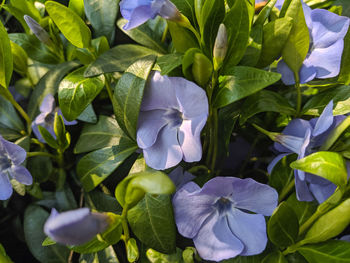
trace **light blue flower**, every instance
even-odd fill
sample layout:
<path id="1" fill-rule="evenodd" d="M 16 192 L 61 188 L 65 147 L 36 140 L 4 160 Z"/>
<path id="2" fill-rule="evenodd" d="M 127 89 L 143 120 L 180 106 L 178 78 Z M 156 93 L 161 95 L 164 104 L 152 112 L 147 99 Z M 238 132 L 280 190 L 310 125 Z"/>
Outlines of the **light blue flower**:
<path id="1" fill-rule="evenodd" d="M 44 228 L 44 232 L 53 240 L 60 243 L 67 245 L 80 245 L 85 243 L 89 241 L 93 238 L 98 234 L 106 230 L 109 224 L 108 217 L 107 215 L 100 213 L 91 212 L 88 208 L 81 208 L 79 209 L 73 210 L 61 213 L 59 213 L 54 209 L 52 209 L 51 214 L 45 223 Z"/>
<path id="2" fill-rule="evenodd" d="M 180 166 L 178 166 L 172 171 L 168 175 L 173 182 L 176 187 L 176 189 L 179 189 L 184 185 L 194 179 L 195 179 L 195 176 L 188 172 L 183 170 L 184 169 Z"/>
<path id="3" fill-rule="evenodd" d="M 278 204 L 278 193 L 271 187 L 257 182 L 252 179 L 241 179 L 233 177 L 215 177 L 207 182 L 202 188 L 193 182 L 189 182 L 177 191 L 173 199 L 173 203 L 175 214 L 175 220 L 179 233 L 185 237 L 193 239 L 196 248 L 200 256 L 206 260 L 219 261 L 240 255 L 245 256 L 260 254 L 265 248 L 267 243 L 266 226 L 264 215 L 269 217 Z"/>
<path id="4" fill-rule="evenodd" d="M 120 3 L 120 10 L 123 17 L 129 21 L 124 27 L 125 30 L 129 30 L 138 26 L 144 23 L 150 19 L 154 19 L 158 15 L 159 15 L 166 19 L 175 20 L 179 19 L 181 15 L 175 5 L 171 1 L 167 0 L 122 0 Z"/>
<path id="5" fill-rule="evenodd" d="M 69 122 L 65 120 L 62 114 L 60 109 L 57 107 L 55 107 L 55 100 L 53 96 L 54 95 L 48 94 L 43 100 L 41 105 L 40 108 L 40 112 L 41 112 L 35 119 L 32 123 L 32 128 L 35 135 L 38 139 L 40 141 L 44 143 L 46 143 L 44 139 L 41 135 L 39 131 L 38 126 L 41 126 L 48 130 L 53 137 L 56 138 L 56 136 L 54 132 L 54 126 L 53 128 L 55 115 L 56 112 L 63 117 L 64 123 L 66 125 L 73 125 L 77 124 L 77 121 L 73 121 Z"/>
<path id="6" fill-rule="evenodd" d="M 9 199 L 13 191 L 10 179 L 14 179 L 22 184 L 27 185 L 31 185 L 33 180 L 31 175 L 29 171 L 24 167 L 20 165 L 25 161 L 26 157 L 26 151 L 19 146 L 6 140 L 0 135 L 0 200 L 5 200 Z"/>
<path id="7" fill-rule="evenodd" d="M 341 61 L 344 45 L 344 39 L 349 27 L 350 19 L 346 17 L 337 15 L 329 11 L 322 9 L 315 9 L 313 10 L 305 4 L 303 4 L 303 9 L 307 26 L 308 26 L 310 38 L 310 44 L 308 53 L 299 72 L 300 83 L 306 83 L 316 78 L 322 79 L 336 77 L 340 71 Z M 294 74 L 282 59 L 278 64 L 277 71 L 282 74 L 282 81 L 287 85 L 291 85 L 295 84 Z"/>
<path id="8" fill-rule="evenodd" d="M 291 121 L 277 138 L 278 142 L 274 143 L 274 147 L 280 154 L 268 165 L 268 171 L 270 175 L 274 167 L 283 157 L 293 153 L 297 154 L 299 159 L 301 159 L 317 150 L 324 142 L 330 132 L 344 120 L 345 116 L 333 116 L 333 101 L 331 101 L 325 108 L 319 118 L 314 118 L 309 121 L 297 118 Z M 334 191 L 336 189 L 336 185 L 321 177 L 312 174 L 306 173 L 300 170 L 294 170 L 296 194 L 299 201 L 311 201 L 315 199 L 320 203 L 324 202 Z"/>
<path id="9" fill-rule="evenodd" d="M 208 102 L 205 91 L 194 83 L 180 77 L 172 77 L 162 76 L 157 70 L 151 74 L 148 86 L 146 87 L 139 116 L 137 134 L 137 144 L 143 151 L 144 157 L 147 165 L 155 169 L 161 170 L 169 168 L 178 164 L 182 159 L 187 162 L 192 162 L 199 161 L 202 156 L 202 147 L 200 139 L 200 134 L 206 122 L 208 115 Z"/>

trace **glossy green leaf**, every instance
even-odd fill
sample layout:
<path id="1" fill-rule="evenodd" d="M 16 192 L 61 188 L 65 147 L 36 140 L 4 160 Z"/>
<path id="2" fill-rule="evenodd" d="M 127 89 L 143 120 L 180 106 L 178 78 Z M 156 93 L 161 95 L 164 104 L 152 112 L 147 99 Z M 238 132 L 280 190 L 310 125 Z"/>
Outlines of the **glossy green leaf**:
<path id="1" fill-rule="evenodd" d="M 238 63 L 244 55 L 248 43 L 250 32 L 250 22 L 249 13 L 247 5 L 248 5 L 247 1 L 243 0 L 235 0 L 234 4 L 228 13 L 227 13 L 223 22 L 227 28 L 228 38 L 228 49 L 224 63 L 224 72 L 228 71 L 238 64 Z"/>
<path id="2" fill-rule="evenodd" d="M 338 77 L 338 81 L 341 83 L 346 83 L 344 84 L 349 85 L 350 83 L 350 31 L 348 31 L 348 32 L 344 39 L 344 49 L 342 55 L 340 72 Z"/>
<path id="3" fill-rule="evenodd" d="M 263 26 L 263 37 L 262 48 L 260 58 L 257 64 L 260 67 L 265 67 L 269 65 L 274 61 L 280 57 L 283 49 L 285 45 L 293 26 L 293 19 L 290 17 L 283 17 L 285 18 L 280 18 L 268 23 Z"/>
<path id="4" fill-rule="evenodd" d="M 43 227 L 45 222 L 49 215 L 47 211 L 42 208 L 38 206 L 30 205 L 25 211 L 24 216 L 24 220 L 23 224 L 24 230 L 24 234 L 28 248 L 34 257 L 41 262 L 50 263 L 66 263 L 68 259 L 69 254 L 69 250 L 64 246 L 58 244 L 46 247 L 42 246 L 42 242 L 45 240 L 46 236 L 43 232 Z"/>
<path id="5" fill-rule="evenodd" d="M 264 25 L 264 24 L 266 20 L 270 15 L 273 8 L 277 1 L 278 0 L 272 0 L 268 2 L 259 13 L 255 21 L 254 20 L 254 25 Z"/>
<path id="6" fill-rule="evenodd" d="M 95 112 L 91 104 L 89 104 L 85 110 L 77 117 L 77 119 L 84 122 L 91 123 L 95 124 L 97 121 L 97 117 Z"/>
<path id="7" fill-rule="evenodd" d="M 0 85 L 4 87 L 4 88 L 8 88 L 11 79 L 13 68 L 13 57 L 12 55 L 10 41 L 6 30 L 2 23 L 0 21 Z"/>
<path id="8" fill-rule="evenodd" d="M 286 247 L 295 243 L 297 239 L 299 230 L 299 226 L 298 219 L 293 210 L 286 202 L 282 202 L 274 212 L 270 218 L 268 222 L 267 231 L 269 238 L 276 246 L 281 247 Z"/>
<path id="9" fill-rule="evenodd" d="M 299 224 L 300 225 L 301 225 L 309 218 L 313 215 L 317 208 L 317 204 L 314 202 L 303 202 L 298 200 L 295 193 L 293 193 L 286 201 L 289 205 L 294 211 L 298 218 Z"/>
<path id="10" fill-rule="evenodd" d="M 85 191 L 91 191 L 111 174 L 117 167 L 121 165 L 124 160 L 128 157 L 137 149 L 137 145 L 126 137 L 120 138 L 120 140 L 118 145 L 107 147 L 90 153 L 81 158 L 77 165 L 77 174 L 84 187 Z"/>
<path id="11" fill-rule="evenodd" d="M 13 68 L 15 71 L 23 76 L 26 76 L 28 68 L 28 57 L 26 53 L 22 47 L 11 41 L 10 41 L 13 58 Z"/>
<path id="12" fill-rule="evenodd" d="M 263 112 L 274 112 L 289 115 L 295 115 L 295 110 L 290 104 L 287 99 L 275 92 L 267 90 L 263 90 L 256 93 L 247 98 L 242 107 L 242 111 L 240 121 L 241 124 L 245 123 L 248 119 L 257 114 Z"/>
<path id="13" fill-rule="evenodd" d="M 172 21 L 168 21 L 169 32 L 170 32 L 172 39 L 172 43 L 176 51 L 177 52 L 181 53 L 185 53 L 188 49 L 193 48 L 198 48 L 198 43 L 196 38 L 195 37 L 192 32 L 185 28 Z"/>
<path id="14" fill-rule="evenodd" d="M 196 83 L 203 87 L 206 85 L 211 77 L 213 70 L 213 66 L 211 62 L 204 54 L 200 53 L 195 53 L 193 58 L 192 73 L 194 79 Z"/>
<path id="15" fill-rule="evenodd" d="M 90 46 L 91 34 L 90 30 L 81 18 L 76 13 L 65 6 L 57 2 L 51 1 L 46 1 L 45 4 L 46 10 L 54 22 L 60 30 L 70 43 L 79 48 L 86 48 Z"/>
<path id="16" fill-rule="evenodd" d="M 308 263 L 332 262 L 333 263 L 350 263 L 350 243 L 348 242 L 335 240 L 331 240 L 324 243 L 303 246 L 299 248 L 298 247 L 298 251 L 306 258 Z"/>
<path id="17" fill-rule="evenodd" d="M 84 4 L 84 0 L 69 0 L 68 8 L 69 8 L 75 12 L 77 14 L 83 19 L 85 18 Z"/>
<path id="18" fill-rule="evenodd" d="M 96 189 L 87 193 L 86 192 L 86 197 L 85 201 L 87 206 L 98 211 L 103 212 L 112 212 L 117 214 L 121 214 L 122 212 L 122 208 L 115 198 L 103 192 L 98 189 Z"/>
<path id="19" fill-rule="evenodd" d="M 125 71 L 129 66 L 138 60 L 150 55 L 154 55 L 156 56 L 161 55 L 157 51 L 144 47 L 138 45 L 130 44 L 124 45 L 119 45 L 111 49 L 100 56 L 86 69 L 85 73 L 85 77 L 91 77 L 102 74 L 106 73 L 119 72 Z"/>
<path id="20" fill-rule="evenodd" d="M 151 248 L 147 250 L 146 254 L 148 261 L 146 262 L 157 263 L 183 263 L 181 249 L 177 248 L 176 247 L 176 252 L 171 254 L 164 254 L 157 251 Z"/>
<path id="21" fill-rule="evenodd" d="M 179 67 L 182 63 L 183 55 L 178 53 L 173 53 L 171 54 L 164 55 L 162 56 L 157 58 L 157 65 L 160 67 L 162 76 L 163 75 L 167 75 L 175 69 Z"/>
<path id="22" fill-rule="evenodd" d="M 92 26 L 94 30 L 94 37 L 106 36 L 108 40 L 112 43 L 114 39 L 115 32 L 115 25 L 119 7 L 119 0 L 84 0 L 85 13 Z"/>
<path id="23" fill-rule="evenodd" d="M 276 82 L 281 78 L 280 74 L 243 66 L 238 66 L 228 70 L 224 71 L 225 76 L 219 77 L 219 88 L 215 96 L 214 101 L 214 106 L 218 108 L 222 107 L 246 97 L 255 93 L 262 89 L 267 87 L 272 84 Z"/>
<path id="24" fill-rule="evenodd" d="M 170 254 L 175 252 L 176 230 L 171 201 L 171 197 L 168 195 L 164 195 L 154 196 L 150 194 L 146 194 L 144 198 L 135 206 L 129 210 L 127 216 L 128 222 L 133 232 L 142 243 L 160 252 Z"/>
<path id="25" fill-rule="evenodd" d="M 139 256 L 139 252 L 137 244 L 135 239 L 134 238 L 130 238 L 127 242 L 127 257 L 129 262 L 134 262 L 138 260 Z"/>
<path id="26" fill-rule="evenodd" d="M 237 256 L 234 258 L 226 260 L 221 261 L 221 263 L 262 263 L 260 262 L 264 259 L 263 258 L 260 253 L 260 255 L 248 256 Z"/>
<path id="27" fill-rule="evenodd" d="M 330 181 L 339 186 L 344 186 L 347 182 L 347 171 L 345 161 L 341 154 L 334 152 L 330 152 L 320 151 L 307 156 L 294 162 L 290 165 L 293 169 L 297 169 L 320 176 Z"/>
<path id="28" fill-rule="evenodd" d="M 95 124 L 86 124 L 83 129 L 74 150 L 76 154 L 90 151 L 103 148 L 109 146 L 118 145 L 121 139 L 125 136 L 123 132 L 120 128 L 116 120 L 113 118 L 102 115 L 99 115 L 99 121 Z"/>
<path id="29" fill-rule="evenodd" d="M 55 149 L 59 149 L 59 145 L 57 141 L 56 140 L 47 129 L 41 126 L 38 126 L 38 129 L 45 142 L 51 147 Z"/>
<path id="30" fill-rule="evenodd" d="M 86 68 L 85 66 L 74 71 L 64 78 L 61 82 L 59 86 L 58 94 L 59 104 L 63 115 L 67 121 L 71 121 L 76 119 L 94 99 L 101 91 L 104 86 L 104 78 L 103 76 L 91 78 L 84 78 L 84 72 Z"/>
<path id="31" fill-rule="evenodd" d="M 337 206 L 330 211 L 320 217 L 311 227 L 307 232 L 305 236 L 304 240 L 300 241 L 304 244 L 311 243 L 316 243 L 325 241 L 338 235 L 350 224 L 350 199 L 347 199 Z"/>
<path id="32" fill-rule="evenodd" d="M 44 97 L 49 94 L 56 94 L 60 83 L 63 77 L 69 72 L 80 65 L 74 61 L 69 62 L 63 63 L 46 73 L 44 77 L 40 79 L 39 83 L 36 86 L 29 100 L 28 109 L 28 114 L 31 119 L 35 118 L 39 112 L 39 108 Z"/>
<path id="33" fill-rule="evenodd" d="M 245 66 L 255 66 L 259 60 L 262 48 L 263 34 L 263 29 L 262 25 L 258 25 L 254 27 L 253 27 L 250 33 L 249 39 L 248 42 L 248 46 L 246 50 L 246 52 L 240 62 L 240 65 Z"/>
<path id="34" fill-rule="evenodd" d="M 34 60 L 38 61 L 42 63 L 51 64 L 57 64 L 61 62 L 62 62 L 58 56 L 43 43 L 39 40 L 33 35 L 29 35 L 22 33 L 10 33 L 9 36 L 10 40 L 22 47 L 29 57 Z"/>
<path id="35" fill-rule="evenodd" d="M 293 19 L 293 26 L 286 42 L 282 51 L 282 57 L 291 70 L 298 76 L 300 69 L 309 49 L 309 40 L 310 42 L 309 32 L 308 28 L 306 24 L 302 6 L 302 2 L 299 0 L 292 0 L 289 5 L 285 13 L 283 12 L 284 6 L 280 13 L 285 17 L 289 17 Z"/>
<path id="36" fill-rule="evenodd" d="M 190 20 L 192 24 L 195 24 L 196 18 L 195 13 L 194 0 L 171 0 L 176 6 L 180 12 L 184 15 Z"/>
<path id="37" fill-rule="evenodd" d="M 149 48 L 157 51 L 160 53 L 166 53 L 166 47 L 165 45 L 161 43 L 161 35 L 159 35 L 153 30 L 150 27 L 147 22 L 144 24 L 135 28 L 128 30 L 124 30 L 123 28 L 128 21 L 122 18 L 118 20 L 117 25 L 120 29 L 132 39 L 142 45 Z M 159 25 L 164 29 L 165 24 L 161 24 L 163 25 Z M 159 20 L 160 22 L 158 23 L 164 23 L 164 20 Z"/>
<path id="38" fill-rule="evenodd" d="M 5 263 L 13 263 L 13 261 L 8 257 L 4 248 L 0 243 L 0 262 Z"/>
<path id="39" fill-rule="evenodd" d="M 25 130 L 23 129 L 25 129 L 23 124 L 16 111 L 10 102 L 1 96 L 0 97 L 0 113 L 1 111 L 0 118 L 0 132 L 2 129 L 12 131 L 11 133 L 20 135 L 20 132 Z M 0 134 L 3 135 L 3 133 Z"/>
<path id="40" fill-rule="evenodd" d="M 112 246 L 110 246 L 106 248 L 95 253 L 87 254 L 81 254 L 80 256 L 79 263 L 120 263 L 120 261 L 118 259 L 117 255 Z"/>
<path id="41" fill-rule="evenodd" d="M 156 56 L 150 56 L 139 60 L 133 64 L 127 69 L 118 82 L 114 89 L 114 98 L 116 99 L 115 112 L 116 118 L 121 129 L 131 138 L 136 140 L 136 133 L 139 113 L 144 91 L 147 82 L 148 76 L 152 69 L 155 62 Z"/>
<path id="42" fill-rule="evenodd" d="M 263 259 L 262 263 L 288 263 L 287 259 L 284 256 L 280 251 L 276 251 L 269 254 Z"/>

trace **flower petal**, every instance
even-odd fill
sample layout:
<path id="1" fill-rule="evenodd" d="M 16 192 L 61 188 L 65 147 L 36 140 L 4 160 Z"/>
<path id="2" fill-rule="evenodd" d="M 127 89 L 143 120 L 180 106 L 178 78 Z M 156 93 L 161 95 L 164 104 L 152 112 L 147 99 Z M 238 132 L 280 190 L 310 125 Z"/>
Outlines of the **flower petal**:
<path id="1" fill-rule="evenodd" d="M 138 123 L 137 136 L 137 143 L 140 148 L 147 148 L 153 145 L 155 142 L 157 138 L 159 131 L 167 124 L 166 119 L 162 117 L 165 113 L 165 111 L 164 110 L 153 110 L 149 111 L 141 111 L 139 115 Z"/>
<path id="2" fill-rule="evenodd" d="M 215 211 L 213 205 L 217 198 L 212 196 L 197 194 L 200 190 L 199 186 L 193 182 L 189 182 L 177 191 L 172 200 L 173 204 L 176 224 L 179 232 L 183 236 L 188 238 L 192 238 L 196 236 L 204 221 Z"/>
<path id="3" fill-rule="evenodd" d="M 106 215 L 97 213 L 91 213 L 88 208 L 82 208 L 58 214 L 54 212 L 47 220 L 44 226 L 44 232 L 51 238 L 57 242 L 68 245 L 79 245 L 87 242 L 93 238 L 97 234 L 104 231 L 108 225 L 107 219 L 109 218 Z"/>
<path id="4" fill-rule="evenodd" d="M 311 11 L 311 17 L 313 26 L 312 29 L 313 45 L 318 48 L 326 48 L 332 45 L 339 40 L 344 38 L 348 30 L 349 24 L 350 19 L 344 16 L 340 16 L 329 11 L 322 9 L 316 9 Z M 342 50 L 337 51 L 341 54 Z"/>
<path id="5" fill-rule="evenodd" d="M 312 184 L 309 185 L 309 188 L 311 192 L 314 196 L 318 203 L 322 203 L 326 200 L 333 194 L 337 187 L 335 184 L 331 183 L 330 183 L 326 185 Z"/>
<path id="6" fill-rule="evenodd" d="M 219 261 L 237 256 L 243 251 L 244 247 L 241 241 L 232 233 L 230 228 L 228 224 L 226 216 L 219 216 L 217 212 L 215 212 L 206 220 L 199 231 L 197 235 L 193 240 L 196 248 L 199 254 L 202 258 L 206 260 Z"/>
<path id="7" fill-rule="evenodd" d="M 182 160 L 183 154 L 177 138 L 178 130 L 177 128 L 172 128 L 167 125 L 162 128 L 155 143 L 151 147 L 143 149 L 144 157 L 147 165 L 154 169 L 161 170 L 169 168 L 174 166 L 178 164 Z"/>
<path id="8" fill-rule="evenodd" d="M 122 0 L 120 3 L 120 11 L 122 15 L 125 19 L 130 20 L 132 13 L 132 11 L 136 8 L 140 6 L 151 6 L 152 2 L 152 0 Z"/>
<path id="9" fill-rule="evenodd" d="M 307 57 L 304 63 L 312 64 L 316 69 L 316 78 L 321 78 L 321 79 L 334 77 L 338 75 L 340 71 L 342 53 L 344 46 L 344 40 L 340 39 L 332 45 L 328 47 L 324 48 L 315 48 L 312 52 L 309 57 Z"/>
<path id="10" fill-rule="evenodd" d="M 299 137 L 281 134 L 280 134 L 276 136 L 276 140 L 277 140 L 279 144 L 286 148 L 290 151 L 295 153 L 299 153 L 300 149 L 302 146 L 304 141 L 303 137 Z"/>
<path id="11" fill-rule="evenodd" d="M 53 95 L 51 94 L 47 94 L 44 98 L 40 106 L 40 112 L 44 113 L 48 113 L 52 112 L 55 108 L 55 100 Z"/>
<path id="12" fill-rule="evenodd" d="M 153 110 L 158 109 L 162 109 L 166 110 L 171 109 L 175 109 L 180 110 L 178 102 L 176 98 L 175 88 L 173 83 L 170 78 L 166 76 L 162 76 L 159 71 L 153 71 L 151 75 L 149 83 L 146 87 L 143 98 L 141 109 L 143 111 Z"/>
<path id="13" fill-rule="evenodd" d="M 271 174 L 273 170 L 273 169 L 278 162 L 284 157 L 290 154 L 288 153 L 283 153 L 285 154 L 280 154 L 273 159 L 270 163 L 267 168 L 268 173 L 271 175 Z"/>
<path id="14" fill-rule="evenodd" d="M 17 165 L 19 166 L 14 166 L 10 171 L 10 175 L 16 180 L 20 183 L 26 185 L 30 185 L 33 183 L 33 179 L 30 173 L 25 167 L 21 166 Z"/>
<path id="15" fill-rule="evenodd" d="M 10 198 L 13 192 L 12 186 L 9 179 L 7 174 L 1 173 L 0 174 L 0 200 L 6 200 Z"/>
<path id="16" fill-rule="evenodd" d="M 309 189 L 306 181 L 305 180 L 301 180 L 298 174 L 299 171 L 297 170 L 294 171 L 295 177 L 295 186 L 297 199 L 300 201 L 313 201 L 314 199 Z"/>
<path id="17" fill-rule="evenodd" d="M 280 60 L 277 65 L 277 72 L 281 74 L 282 75 L 281 79 L 284 84 L 287 85 L 293 85 L 295 84 L 295 80 L 294 75 L 292 71 L 284 61 L 285 60 Z"/>
<path id="18" fill-rule="evenodd" d="M 175 88 L 176 94 L 177 99 L 180 106 L 180 110 L 184 115 L 184 117 L 189 119 L 203 115 L 208 115 L 209 108 L 208 104 L 208 100 L 205 91 L 194 83 L 183 78 L 179 77 L 171 77 L 171 81 Z"/>
<path id="19" fill-rule="evenodd" d="M 207 119 L 207 115 L 201 115 L 201 116 L 191 119 L 184 120 L 179 128 L 178 137 L 179 143 L 183 152 L 183 157 L 184 161 L 188 162 L 192 162 L 199 161 L 202 157 L 202 146 L 200 138 L 201 131 L 205 125 Z"/>
<path id="20" fill-rule="evenodd" d="M 259 254 L 265 249 L 267 243 L 266 224 L 264 216 L 259 214 L 249 214 L 241 211 L 237 209 L 233 209 L 227 213 L 227 217 L 229 226 L 233 234 L 244 244 L 244 248 L 240 255 L 243 256 L 247 256 Z"/>
<path id="21" fill-rule="evenodd" d="M 137 27 L 146 22 L 147 22 L 147 20 L 155 18 L 157 15 L 157 13 L 152 10 L 151 6 L 138 6 L 133 10 L 129 20 L 127 24 L 124 25 L 123 29 L 125 30 L 129 30 Z"/>
<path id="22" fill-rule="evenodd" d="M 190 173 L 186 171 L 184 172 L 182 167 L 180 166 L 179 166 L 174 169 L 174 170 L 170 172 L 168 176 L 172 180 L 175 185 L 177 189 L 179 189 L 187 183 L 194 179 L 196 177 Z"/>
<path id="23" fill-rule="evenodd" d="M 333 115 L 333 101 L 332 99 L 324 109 L 322 113 L 318 119 L 314 127 L 314 129 L 312 133 L 312 136 L 317 136 L 323 133 L 328 130 L 333 123 L 334 118 Z"/>
<path id="24" fill-rule="evenodd" d="M 233 190 L 231 198 L 235 205 L 235 207 L 247 210 L 268 216 L 270 216 L 274 210 L 277 206 L 278 200 L 278 194 L 276 190 L 268 185 L 259 183 L 254 180 L 250 178 L 243 179 L 235 178 L 233 185 L 234 190 Z"/>
<path id="25" fill-rule="evenodd" d="M 304 60 L 304 61 L 299 71 L 299 73 L 300 83 L 303 84 L 308 82 L 312 80 L 316 77 L 317 73 L 316 67 L 307 60 Z"/>
<path id="26" fill-rule="evenodd" d="M 4 139 L 0 136 L 0 144 L 4 145 L 3 146 L 3 148 L 7 153 L 12 162 L 16 165 L 23 163 L 26 158 L 26 151 L 21 147 L 15 144 Z"/>

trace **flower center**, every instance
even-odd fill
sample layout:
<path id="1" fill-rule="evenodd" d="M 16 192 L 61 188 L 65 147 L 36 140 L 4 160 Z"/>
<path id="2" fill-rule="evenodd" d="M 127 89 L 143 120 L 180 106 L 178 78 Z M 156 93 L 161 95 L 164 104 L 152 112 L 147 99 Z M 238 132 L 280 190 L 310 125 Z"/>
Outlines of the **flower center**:
<path id="1" fill-rule="evenodd" d="M 10 159 L 6 153 L 1 153 L 0 158 L 0 172 L 4 172 L 11 167 L 12 163 L 11 159 Z"/>
<path id="2" fill-rule="evenodd" d="M 218 210 L 220 214 L 226 212 L 226 211 L 231 209 L 232 205 L 232 201 L 224 197 L 222 197 L 218 199 L 214 205 Z"/>
<path id="3" fill-rule="evenodd" d="M 45 123 L 49 124 L 51 126 L 54 122 L 55 115 L 54 112 L 50 112 L 52 113 L 47 114 L 45 118 Z"/>
<path id="4" fill-rule="evenodd" d="M 168 125 L 172 128 L 176 128 L 180 126 L 182 124 L 183 120 L 183 114 L 179 111 L 176 109 L 171 108 L 173 109 L 168 109 L 163 116 L 163 118 L 167 121 Z"/>

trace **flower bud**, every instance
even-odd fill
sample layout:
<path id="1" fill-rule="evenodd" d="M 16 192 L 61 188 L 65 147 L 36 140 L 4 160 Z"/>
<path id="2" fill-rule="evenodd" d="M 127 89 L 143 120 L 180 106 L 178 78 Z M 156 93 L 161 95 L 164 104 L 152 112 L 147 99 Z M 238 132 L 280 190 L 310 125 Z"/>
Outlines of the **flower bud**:
<path id="1" fill-rule="evenodd" d="M 152 5 L 152 9 L 157 10 L 159 15 L 168 20 L 177 21 L 181 20 L 181 14 L 177 8 L 172 2 L 168 0 L 163 0 L 165 1 L 155 1 Z"/>
<path id="2" fill-rule="evenodd" d="M 50 217 L 47 220 L 44 226 L 44 232 L 53 240 L 59 243 L 67 245 L 80 245 L 85 243 L 89 241 L 96 235 L 106 230 L 109 224 L 109 218 L 106 214 L 92 212 L 87 208 L 81 208 L 79 209 L 73 210 L 61 213 L 59 213 L 54 209 L 52 209 Z"/>
<path id="3" fill-rule="evenodd" d="M 227 51 L 228 47 L 227 42 L 228 42 L 227 37 L 227 32 L 226 28 L 224 24 L 220 24 L 215 42 L 214 47 L 213 54 L 214 70 L 218 70 L 221 66 L 225 58 Z"/>
<path id="4" fill-rule="evenodd" d="M 40 26 L 41 25 L 34 20 L 34 19 L 27 15 L 24 15 L 24 19 L 28 26 L 37 38 L 42 42 L 47 45 L 49 45 L 52 43 L 49 34 Z"/>

